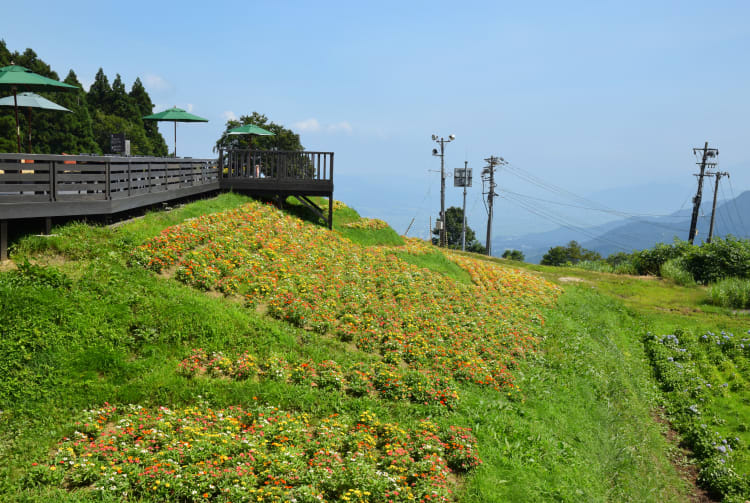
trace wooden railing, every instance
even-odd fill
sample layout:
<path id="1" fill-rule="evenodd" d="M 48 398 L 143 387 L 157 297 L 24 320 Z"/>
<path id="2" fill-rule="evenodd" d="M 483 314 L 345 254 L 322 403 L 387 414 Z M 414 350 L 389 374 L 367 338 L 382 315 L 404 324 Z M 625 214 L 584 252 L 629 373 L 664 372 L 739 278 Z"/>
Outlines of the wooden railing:
<path id="1" fill-rule="evenodd" d="M 44 216 L 82 215 L 99 213 L 106 214 L 211 190 L 219 190 L 219 172 L 215 160 L 201 159 L 142 157 L 129 157 L 10 154 L 0 153 L 0 220 Z"/>
<path id="2" fill-rule="evenodd" d="M 265 179 L 280 181 L 290 181 L 333 182 L 333 164 L 334 156 L 333 152 L 287 151 L 279 151 L 236 149 L 220 149 L 218 164 L 222 173 L 222 178 Z"/>
<path id="3" fill-rule="evenodd" d="M 62 201 L 107 200 L 130 197 L 141 194 L 171 190 L 217 182 L 219 176 L 215 160 L 171 158 L 86 156 L 9 154 L 0 154 L 0 203 L 21 202 L 49 202 Z"/>

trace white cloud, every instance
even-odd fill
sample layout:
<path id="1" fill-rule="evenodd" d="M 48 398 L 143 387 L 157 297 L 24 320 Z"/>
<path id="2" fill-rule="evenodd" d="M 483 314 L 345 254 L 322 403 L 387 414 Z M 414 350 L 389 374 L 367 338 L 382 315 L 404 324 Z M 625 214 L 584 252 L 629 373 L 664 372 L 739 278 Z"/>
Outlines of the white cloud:
<path id="1" fill-rule="evenodd" d="M 343 121 L 330 124 L 321 124 L 316 118 L 310 118 L 305 120 L 297 122 L 292 125 L 293 129 L 303 132 L 317 132 L 338 133 L 342 132 L 348 134 L 352 133 L 353 129 L 351 125 L 348 121 Z"/>
<path id="2" fill-rule="evenodd" d="M 233 120 L 238 120 L 238 118 L 233 111 L 223 111 L 222 116 L 226 121 Z"/>
<path id="3" fill-rule="evenodd" d="M 327 128 L 328 131 L 333 133 L 340 132 L 344 132 L 348 134 L 352 134 L 352 128 L 351 124 L 347 121 L 342 121 L 337 123 L 329 125 Z"/>
<path id="4" fill-rule="evenodd" d="M 299 130 L 303 132 L 317 132 L 321 130 L 321 126 L 319 122 L 315 118 L 311 118 L 293 124 L 293 128 Z"/>
<path id="5" fill-rule="evenodd" d="M 186 111 L 190 113 L 194 112 L 193 111 L 194 105 L 190 103 L 188 103 L 186 107 Z"/>
<path id="6" fill-rule="evenodd" d="M 158 75 L 152 74 L 146 74 L 143 79 L 145 86 L 153 91 L 157 92 L 170 90 L 173 86 L 167 80 L 162 77 Z"/>

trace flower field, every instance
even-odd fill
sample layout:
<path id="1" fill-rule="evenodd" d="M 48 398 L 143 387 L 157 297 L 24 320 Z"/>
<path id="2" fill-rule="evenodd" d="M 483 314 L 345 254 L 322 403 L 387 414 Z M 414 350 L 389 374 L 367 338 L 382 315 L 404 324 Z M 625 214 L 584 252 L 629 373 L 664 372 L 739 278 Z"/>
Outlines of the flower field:
<path id="1" fill-rule="evenodd" d="M 313 422 L 306 414 L 288 412 L 262 405 L 247 410 L 239 407 L 214 410 L 204 404 L 177 410 L 165 408 L 150 409 L 131 405 L 122 410 L 110 405 L 88 411 L 74 426 L 74 431 L 60 442 L 49 460 L 35 464 L 24 480 L 25 486 L 53 485 L 71 490 L 86 488 L 115 499 L 197 502 L 206 501 L 238 502 L 327 501 L 369 502 L 450 502 L 454 484 L 450 474 L 465 472 L 481 463 L 476 453 L 476 441 L 466 429 L 454 427 L 443 430 L 430 421 L 421 421 L 415 429 L 407 430 L 394 423 L 383 422 L 367 410 L 354 419 L 336 415 Z"/>
<path id="2" fill-rule="evenodd" d="M 135 250 L 131 256 L 134 262 L 158 272 L 169 271 L 179 280 L 195 287 L 244 297 L 249 306 L 264 305 L 271 316 L 319 333 L 332 334 L 345 342 L 353 342 L 359 350 L 377 355 L 387 364 L 404 365 L 411 369 L 434 372 L 459 382 L 469 382 L 499 390 L 513 386 L 512 367 L 516 357 L 534 349 L 536 342 L 534 332 L 543 322 L 539 313 L 541 305 L 548 305 L 556 299 L 558 289 L 538 277 L 455 255 L 453 259 L 470 273 L 475 284 L 469 285 L 458 283 L 443 275 L 405 263 L 386 248 L 363 248 L 337 235 L 284 214 L 268 205 L 250 203 L 235 210 L 201 217 L 166 229 L 158 236 Z"/>
<path id="3" fill-rule="evenodd" d="M 178 373 L 187 377 L 206 376 L 214 378 L 249 379 L 263 379 L 281 381 L 299 385 L 344 392 L 352 396 L 371 396 L 388 400 L 405 400 L 426 405 L 436 405 L 450 409 L 454 408 L 460 397 L 452 382 L 433 371 L 405 371 L 394 365 L 382 362 L 372 363 L 361 362 L 345 367 L 332 360 L 317 363 L 310 361 L 292 363 L 280 356 L 272 355 L 262 360 L 247 352 L 236 358 L 230 358 L 219 352 L 208 353 L 200 348 L 178 364 Z"/>
<path id="4" fill-rule="evenodd" d="M 727 501 L 744 501 L 750 492 L 750 456 L 747 451 L 750 440 L 747 421 L 750 399 L 750 384 L 746 377 L 750 368 L 750 334 L 738 335 L 728 332 L 707 332 L 697 337 L 679 329 L 673 334 L 660 336 L 649 334 L 644 338 L 645 345 L 659 382 L 666 393 L 673 422 L 695 454 L 700 464 L 699 482 L 716 496 Z"/>

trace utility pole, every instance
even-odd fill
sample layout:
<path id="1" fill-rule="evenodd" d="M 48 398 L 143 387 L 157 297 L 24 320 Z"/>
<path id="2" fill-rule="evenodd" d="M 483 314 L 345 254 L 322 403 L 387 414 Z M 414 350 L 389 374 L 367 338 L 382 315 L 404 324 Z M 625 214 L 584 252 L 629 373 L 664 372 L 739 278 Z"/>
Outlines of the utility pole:
<path id="1" fill-rule="evenodd" d="M 489 165 L 483 168 L 482 175 L 483 182 L 488 182 L 489 186 L 488 191 L 483 194 L 487 194 L 487 210 L 488 216 L 486 240 L 486 247 L 487 255 L 491 257 L 491 232 L 493 216 L 493 199 L 498 195 L 495 191 L 496 185 L 494 179 L 495 167 L 499 165 L 501 166 L 508 163 L 501 157 L 491 156 L 485 160 Z"/>
<path id="2" fill-rule="evenodd" d="M 462 251 L 465 251 L 466 225 L 466 213 L 465 215 L 466 206 L 467 184 L 463 182 L 463 195 L 462 218 L 462 226 L 461 243 L 461 247 Z M 465 160 L 464 175 L 465 180 L 468 172 L 468 161 Z"/>
<path id="3" fill-rule="evenodd" d="M 694 148 L 693 152 L 695 156 L 700 152 L 702 152 L 701 156 L 702 158 L 700 163 L 695 163 L 700 165 L 700 173 L 696 174 L 698 178 L 698 187 L 696 195 L 693 200 L 694 205 L 692 214 L 691 223 L 688 239 L 688 242 L 692 245 L 697 232 L 697 221 L 702 198 L 702 187 L 706 169 L 710 169 L 716 166 L 716 162 L 707 162 L 708 159 L 717 157 L 719 153 L 718 149 L 708 149 L 708 143 L 706 140 L 704 148 Z"/>
<path id="4" fill-rule="evenodd" d="M 709 234 L 706 242 L 710 243 L 713 235 L 714 225 L 716 207 L 718 188 L 720 179 L 723 175 L 729 177 L 729 172 L 717 172 L 712 175 L 715 176 L 715 184 L 713 200 L 712 210 L 710 222 Z"/>
<path id="5" fill-rule="evenodd" d="M 468 161 L 465 161 L 465 168 L 458 168 L 454 170 L 454 187 L 463 187 L 463 197 L 462 222 L 461 241 L 462 245 L 461 247 L 462 251 L 465 251 L 466 229 L 467 218 L 465 213 L 467 188 L 472 185 L 472 170 L 468 168 Z"/>
<path id="6" fill-rule="evenodd" d="M 444 157 L 444 145 L 455 139 L 455 135 L 451 134 L 447 140 L 434 134 L 432 136 L 432 140 L 436 142 L 440 145 L 440 150 L 434 149 L 432 152 L 433 156 L 439 156 L 441 161 L 441 202 L 440 219 L 441 223 L 439 229 L 439 246 L 445 247 L 447 243 L 446 236 L 445 207 L 445 180 Z"/>

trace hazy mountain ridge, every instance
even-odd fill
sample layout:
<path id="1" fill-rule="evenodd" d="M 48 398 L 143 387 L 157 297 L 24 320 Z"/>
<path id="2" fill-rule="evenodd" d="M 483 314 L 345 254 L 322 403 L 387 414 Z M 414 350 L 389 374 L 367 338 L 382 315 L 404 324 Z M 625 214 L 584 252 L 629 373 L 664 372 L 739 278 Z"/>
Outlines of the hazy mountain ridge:
<path id="1" fill-rule="evenodd" d="M 630 252 L 652 247 L 656 243 L 663 242 L 670 243 L 676 238 L 687 240 L 692 209 L 684 209 L 675 212 L 666 217 L 633 217 L 583 229 L 559 228 L 548 232 L 533 233 L 511 238 L 498 238 L 493 241 L 493 250 L 495 255 L 499 256 L 507 249 L 517 249 L 523 251 L 527 262 L 539 262 L 550 247 L 567 244 L 570 240 L 576 240 L 585 248 L 597 251 L 604 256 L 621 251 Z M 750 191 L 745 191 L 734 199 L 717 203 L 717 207 L 714 228 L 714 236 L 724 237 L 729 234 L 739 237 L 750 238 Z M 704 197 L 698 222 L 696 243 L 708 238 L 711 212 L 711 199 Z"/>

